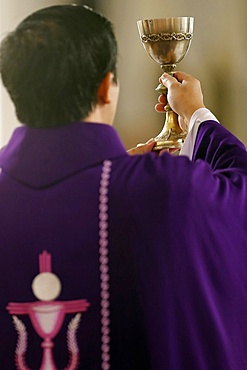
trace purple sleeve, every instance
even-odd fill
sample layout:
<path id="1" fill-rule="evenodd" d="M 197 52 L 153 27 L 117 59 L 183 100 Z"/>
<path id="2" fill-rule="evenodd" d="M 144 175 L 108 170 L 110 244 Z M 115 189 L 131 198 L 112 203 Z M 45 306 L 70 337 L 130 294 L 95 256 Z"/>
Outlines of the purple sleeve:
<path id="1" fill-rule="evenodd" d="M 247 174 L 247 153 L 244 144 L 226 129 L 214 121 L 205 121 L 200 126 L 197 134 L 192 161 L 202 160 L 210 164 L 210 165 L 214 171 L 219 171 L 229 177 L 230 174 L 238 172 L 243 174 Z"/>

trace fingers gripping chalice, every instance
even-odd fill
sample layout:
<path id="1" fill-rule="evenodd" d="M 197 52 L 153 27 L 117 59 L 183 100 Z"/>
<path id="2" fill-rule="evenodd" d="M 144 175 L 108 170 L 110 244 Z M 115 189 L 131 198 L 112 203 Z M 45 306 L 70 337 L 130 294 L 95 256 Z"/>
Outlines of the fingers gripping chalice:
<path id="1" fill-rule="evenodd" d="M 160 65 L 163 71 L 172 75 L 177 63 L 179 63 L 186 55 L 190 46 L 193 35 L 193 29 L 194 17 L 177 17 L 175 18 L 166 18 L 142 20 L 138 21 L 137 24 L 141 40 L 142 43 L 146 51 L 153 60 Z M 176 113 L 172 111 L 168 103 L 165 107 L 165 123 L 163 128 L 159 135 L 155 139 L 155 144 L 153 150 L 160 150 L 168 148 L 181 148 L 186 137 L 187 133 L 181 129 L 178 123 L 178 117 Z M 155 90 L 161 94 L 167 95 L 167 88 L 161 84 Z"/>

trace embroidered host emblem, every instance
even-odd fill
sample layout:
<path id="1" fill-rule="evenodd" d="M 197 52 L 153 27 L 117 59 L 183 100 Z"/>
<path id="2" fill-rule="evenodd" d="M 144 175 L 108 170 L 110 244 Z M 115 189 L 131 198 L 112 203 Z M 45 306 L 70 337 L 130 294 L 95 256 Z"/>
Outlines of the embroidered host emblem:
<path id="1" fill-rule="evenodd" d="M 18 339 L 16 348 L 15 361 L 18 370 L 29 370 L 26 364 L 25 357 L 27 346 L 27 334 L 25 326 L 21 320 L 15 315 L 29 315 L 31 321 L 34 328 L 37 333 L 43 340 L 41 346 L 43 349 L 43 356 L 40 370 L 57 370 L 53 357 L 52 350 L 54 344 L 52 340 L 61 329 L 66 313 L 77 313 L 68 326 L 67 335 L 68 350 L 70 354 L 70 360 L 66 370 L 75 370 L 79 362 L 79 351 L 76 338 L 76 334 L 81 318 L 81 313 L 87 310 L 90 304 L 85 299 L 69 301 L 57 301 L 55 300 L 59 295 L 61 291 L 61 283 L 59 279 L 51 270 L 51 255 L 45 251 L 39 256 L 39 268 L 40 272 L 34 279 L 32 283 L 32 290 L 38 301 L 26 303 L 9 303 L 7 309 L 13 317 L 13 321 L 18 334 Z"/>

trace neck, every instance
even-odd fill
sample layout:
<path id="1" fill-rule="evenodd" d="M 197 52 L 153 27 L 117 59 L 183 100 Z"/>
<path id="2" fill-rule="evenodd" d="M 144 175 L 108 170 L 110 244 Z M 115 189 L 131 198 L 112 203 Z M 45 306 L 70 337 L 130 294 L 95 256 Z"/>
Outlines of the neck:
<path id="1" fill-rule="evenodd" d="M 105 124 L 112 125 L 112 120 L 108 113 L 108 112 L 104 107 L 100 107 L 96 106 L 96 108 L 86 117 L 81 121 L 92 122 L 93 122 Z"/>

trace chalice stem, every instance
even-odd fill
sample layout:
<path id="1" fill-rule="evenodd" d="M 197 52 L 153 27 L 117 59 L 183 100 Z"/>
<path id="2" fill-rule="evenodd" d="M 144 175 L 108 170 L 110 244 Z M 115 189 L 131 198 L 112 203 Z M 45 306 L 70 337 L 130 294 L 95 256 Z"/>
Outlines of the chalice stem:
<path id="1" fill-rule="evenodd" d="M 178 117 L 176 113 L 172 109 L 168 103 L 165 107 L 165 122 L 162 130 L 159 134 L 155 139 L 156 143 L 153 150 L 161 150 L 165 148 L 174 148 L 181 149 L 182 145 L 187 133 L 183 132 L 180 127 L 178 121 Z M 176 64 L 170 65 L 161 65 L 163 71 L 172 75 L 175 68 Z M 159 94 L 167 95 L 167 88 L 160 83 L 156 89 Z"/>
<path id="2" fill-rule="evenodd" d="M 49 339 L 48 338 L 44 340 L 42 344 L 43 352 L 42 364 L 41 365 L 40 370 L 57 370 L 57 368 L 54 361 L 52 351 L 53 346 L 54 346 L 53 342 Z"/>

